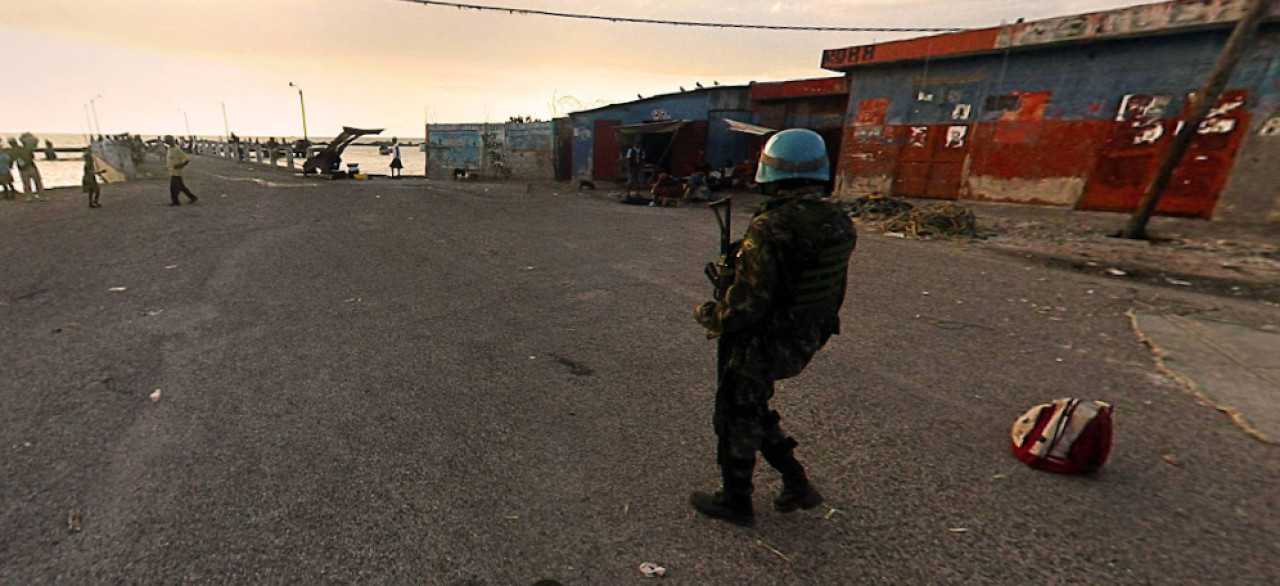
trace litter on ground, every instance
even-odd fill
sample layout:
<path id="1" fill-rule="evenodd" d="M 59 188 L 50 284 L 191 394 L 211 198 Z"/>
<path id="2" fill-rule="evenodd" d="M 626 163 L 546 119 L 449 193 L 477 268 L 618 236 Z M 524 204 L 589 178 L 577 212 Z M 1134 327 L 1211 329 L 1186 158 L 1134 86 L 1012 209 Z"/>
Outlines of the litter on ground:
<path id="1" fill-rule="evenodd" d="M 860 197 L 845 205 L 846 210 L 851 218 L 855 218 L 872 221 L 876 221 L 888 219 L 910 211 L 914 208 L 912 204 L 903 200 L 878 194 L 874 194 Z"/>
<path id="2" fill-rule="evenodd" d="M 976 216 L 972 210 L 964 206 L 951 202 L 938 202 L 916 208 L 891 218 L 884 222 L 880 227 L 886 232 L 896 232 L 919 238 L 965 238 L 977 236 Z"/>
<path id="3" fill-rule="evenodd" d="M 646 562 L 639 565 L 639 570 L 646 578 L 659 578 L 665 576 L 667 569 L 664 567 L 650 562 Z"/>

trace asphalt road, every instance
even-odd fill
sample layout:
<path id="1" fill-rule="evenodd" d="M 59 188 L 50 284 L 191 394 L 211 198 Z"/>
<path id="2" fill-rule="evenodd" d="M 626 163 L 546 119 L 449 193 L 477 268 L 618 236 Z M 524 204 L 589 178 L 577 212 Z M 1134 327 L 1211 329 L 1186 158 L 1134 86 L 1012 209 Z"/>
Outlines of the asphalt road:
<path id="1" fill-rule="evenodd" d="M 903 241 L 865 233 L 855 258 L 844 330 L 801 377 L 781 384 L 776 405 L 831 509 L 781 516 L 767 506 L 780 483 L 763 464 L 757 470 L 759 524 L 750 530 L 699 518 L 685 502 L 690 491 L 715 487 L 711 410 L 714 350 L 690 316 L 709 291 L 700 269 L 716 247 L 716 225 L 707 209 L 629 207 L 574 191 L 422 180 L 330 183 L 199 157 L 187 182 L 202 199 L 197 206 L 167 207 L 166 183 L 107 185 L 101 209 L 88 210 L 74 191 L 56 192 L 49 203 L 0 202 L 0 583 L 350 582 L 508 585 L 552 578 L 569 585 L 642 583 L 639 563 L 658 562 L 673 584 L 1275 584 L 1280 574 L 1280 449 L 1256 442 L 1157 372 L 1124 313 L 1138 307 L 1275 320 L 1275 309 L 1052 269 L 962 244 Z M 1111 465 L 1095 478 L 1064 477 L 1032 471 L 1010 457 L 1009 430 L 1016 417 L 1037 403 L 1072 394 L 1115 404 L 1118 438 Z"/>

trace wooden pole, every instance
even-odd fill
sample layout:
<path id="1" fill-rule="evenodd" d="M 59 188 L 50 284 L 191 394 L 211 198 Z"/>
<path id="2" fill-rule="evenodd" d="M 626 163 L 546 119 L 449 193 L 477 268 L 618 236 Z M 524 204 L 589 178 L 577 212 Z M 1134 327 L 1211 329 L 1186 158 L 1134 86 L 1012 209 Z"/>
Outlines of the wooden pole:
<path id="1" fill-rule="evenodd" d="M 1173 175 L 1188 151 L 1203 122 L 1220 98 L 1245 49 L 1251 42 L 1271 2 L 1264 0 L 1251 0 L 1201 88 L 1195 95 L 1192 110 L 1175 137 L 1159 168 L 1138 208 L 1120 235 L 1129 239 L 1147 239 L 1146 227 L 1170 183 Z"/>

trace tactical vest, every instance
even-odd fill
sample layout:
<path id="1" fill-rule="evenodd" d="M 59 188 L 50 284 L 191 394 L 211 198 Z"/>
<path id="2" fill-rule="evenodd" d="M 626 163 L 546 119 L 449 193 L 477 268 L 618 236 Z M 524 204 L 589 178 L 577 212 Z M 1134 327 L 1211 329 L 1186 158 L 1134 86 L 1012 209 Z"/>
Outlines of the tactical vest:
<path id="1" fill-rule="evenodd" d="M 856 246 L 856 232 L 846 214 L 836 206 L 809 200 L 799 200 L 792 204 L 798 207 L 786 215 L 788 225 L 794 232 L 793 245 L 781 267 L 783 277 L 777 297 L 777 309 L 797 317 L 834 317 L 840 309 L 846 284 L 849 260 Z"/>

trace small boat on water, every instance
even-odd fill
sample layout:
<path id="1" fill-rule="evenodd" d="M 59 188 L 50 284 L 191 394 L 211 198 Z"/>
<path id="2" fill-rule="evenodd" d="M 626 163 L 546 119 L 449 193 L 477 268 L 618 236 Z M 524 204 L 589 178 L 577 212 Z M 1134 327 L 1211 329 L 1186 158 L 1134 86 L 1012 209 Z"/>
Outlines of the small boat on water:
<path id="1" fill-rule="evenodd" d="M 393 150 L 391 146 L 387 145 L 379 145 L 379 155 L 388 155 L 392 154 Z"/>

